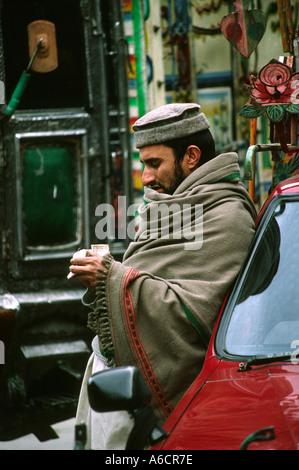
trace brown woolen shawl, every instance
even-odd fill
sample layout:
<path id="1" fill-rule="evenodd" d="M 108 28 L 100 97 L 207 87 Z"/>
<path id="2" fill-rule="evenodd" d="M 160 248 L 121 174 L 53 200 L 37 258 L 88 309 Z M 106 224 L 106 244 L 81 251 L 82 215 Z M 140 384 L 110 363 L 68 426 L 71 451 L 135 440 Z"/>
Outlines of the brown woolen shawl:
<path id="1" fill-rule="evenodd" d="M 202 367 L 211 333 L 222 304 L 246 257 L 254 232 L 256 213 L 255 208 L 244 186 L 240 181 L 238 158 L 234 152 L 220 155 L 198 169 L 185 179 L 173 195 L 160 194 L 152 190 L 145 190 L 145 202 L 139 209 L 140 225 L 136 238 L 129 246 L 122 264 L 108 256 L 105 261 L 109 272 L 99 274 L 96 306 L 89 319 L 90 326 L 97 332 L 102 353 L 108 357 L 111 365 L 133 365 L 139 368 L 149 387 L 153 398 L 152 405 L 162 424 L 199 373 Z M 203 207 L 203 219 L 192 219 L 193 241 L 171 236 L 171 232 L 164 237 L 157 238 L 156 223 L 154 237 L 150 237 L 153 220 L 148 216 L 152 206 L 162 203 L 175 208 Z M 172 227 L 170 211 L 162 213 L 161 218 L 166 215 Z"/>

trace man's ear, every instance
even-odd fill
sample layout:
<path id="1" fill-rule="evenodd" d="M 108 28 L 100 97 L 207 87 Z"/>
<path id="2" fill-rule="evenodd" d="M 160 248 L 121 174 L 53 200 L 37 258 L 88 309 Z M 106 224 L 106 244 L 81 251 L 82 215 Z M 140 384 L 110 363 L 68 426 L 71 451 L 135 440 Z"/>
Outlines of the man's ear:
<path id="1" fill-rule="evenodd" d="M 186 153 L 184 159 L 185 159 L 185 163 L 190 172 L 194 171 L 197 167 L 198 167 L 201 155 L 201 151 L 198 147 L 194 145 L 191 145 L 187 148 Z"/>

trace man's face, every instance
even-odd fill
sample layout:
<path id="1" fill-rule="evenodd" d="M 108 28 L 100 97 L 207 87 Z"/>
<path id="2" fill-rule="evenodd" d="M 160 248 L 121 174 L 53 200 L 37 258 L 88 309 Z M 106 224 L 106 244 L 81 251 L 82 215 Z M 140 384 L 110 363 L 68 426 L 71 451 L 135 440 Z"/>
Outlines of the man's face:
<path id="1" fill-rule="evenodd" d="M 184 170 L 182 164 L 177 162 L 173 153 L 173 150 L 169 147 L 160 144 L 158 145 L 153 145 L 144 147 L 140 149 L 140 160 L 144 167 L 142 178 L 142 182 L 144 186 L 150 187 L 160 193 L 173 194 L 176 189 L 185 178 L 187 175 Z"/>

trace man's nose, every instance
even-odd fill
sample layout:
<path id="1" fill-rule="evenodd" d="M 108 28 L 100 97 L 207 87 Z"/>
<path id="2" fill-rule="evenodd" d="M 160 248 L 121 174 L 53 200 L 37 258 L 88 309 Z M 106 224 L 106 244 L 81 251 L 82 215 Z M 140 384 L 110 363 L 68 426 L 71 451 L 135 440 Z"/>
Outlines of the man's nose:
<path id="1" fill-rule="evenodd" d="M 151 184 L 155 181 L 155 176 L 153 171 L 149 168 L 147 168 L 145 167 L 142 174 L 142 182 L 143 186 L 147 186 Z"/>

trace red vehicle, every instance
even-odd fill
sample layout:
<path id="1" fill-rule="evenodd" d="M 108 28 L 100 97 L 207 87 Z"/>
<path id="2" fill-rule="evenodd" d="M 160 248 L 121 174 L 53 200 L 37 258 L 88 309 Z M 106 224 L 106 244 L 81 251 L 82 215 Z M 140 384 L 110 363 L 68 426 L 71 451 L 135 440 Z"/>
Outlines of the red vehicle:
<path id="1" fill-rule="evenodd" d="M 286 450 L 299 449 L 299 291 L 298 287 L 299 267 L 299 174 L 278 185 L 261 210 L 255 237 L 247 260 L 221 311 L 211 339 L 204 366 L 201 372 L 163 426 L 166 434 L 161 431 L 157 438 L 158 444 L 153 445 L 155 439 L 152 432 L 152 450 L 204 450 L 273 449 Z M 139 392 L 134 390 L 126 407 L 123 401 L 122 407 L 136 409 L 140 402 Z M 114 410 L 120 397 L 115 396 Z"/>

